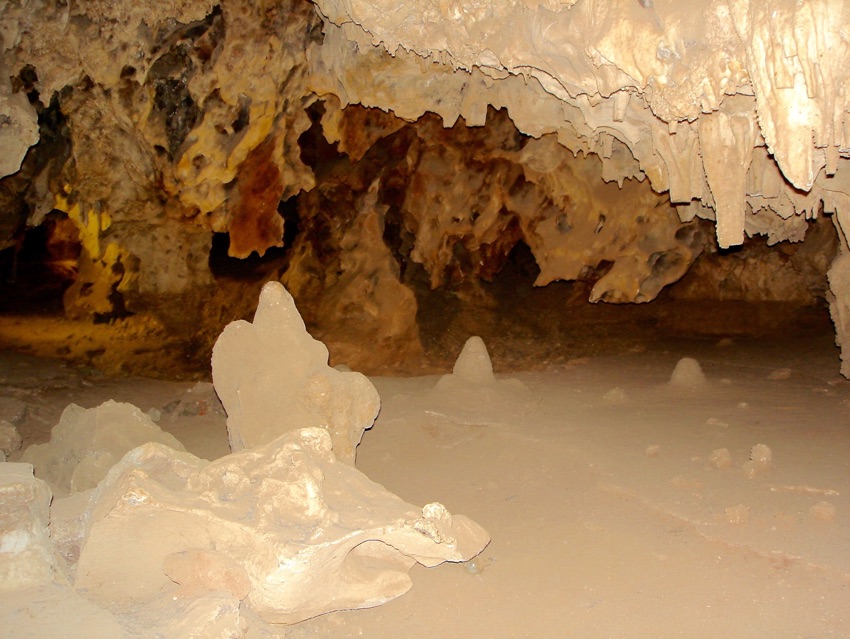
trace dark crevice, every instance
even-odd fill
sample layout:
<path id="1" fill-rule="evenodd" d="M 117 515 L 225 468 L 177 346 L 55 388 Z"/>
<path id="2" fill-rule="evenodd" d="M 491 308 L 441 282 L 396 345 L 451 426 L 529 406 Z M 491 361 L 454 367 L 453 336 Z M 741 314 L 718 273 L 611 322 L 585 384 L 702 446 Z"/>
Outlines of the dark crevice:
<path id="1" fill-rule="evenodd" d="M 65 214 L 59 211 L 54 211 L 48 214 L 41 225 L 22 231 L 16 244 L 0 252 L 0 312 L 35 312 L 51 314 L 63 313 L 63 294 L 76 278 L 78 261 L 81 251 L 81 244 L 75 227 Z"/>
<path id="2" fill-rule="evenodd" d="M 201 65 L 206 65 L 212 58 L 225 34 L 224 22 L 220 7 L 216 7 L 204 20 L 180 26 L 169 34 L 162 37 L 164 51 L 151 66 L 148 77 L 154 88 L 154 108 L 163 119 L 167 137 L 169 154 L 173 158 L 178 157 L 178 152 L 189 133 L 201 118 L 202 112 L 195 102 L 188 88 L 189 81 Z M 134 75 L 125 67 L 126 74 L 121 74 L 129 82 Z"/>
<path id="3" fill-rule="evenodd" d="M 237 258 L 229 256 L 230 236 L 226 233 L 214 233 L 208 262 L 210 270 L 214 278 L 227 278 L 239 280 L 254 281 L 261 279 L 282 266 L 286 261 L 289 245 L 282 247 L 269 247 L 261 258 L 255 250 L 246 258 Z"/>
<path id="4" fill-rule="evenodd" d="M 214 233 L 208 262 L 210 270 L 215 278 L 228 278 L 240 280 L 253 281 L 267 277 L 275 271 L 280 272 L 284 270 L 289 257 L 290 250 L 301 231 L 301 221 L 298 211 L 299 196 L 294 196 L 278 203 L 278 213 L 284 221 L 283 247 L 269 247 L 261 258 L 255 251 L 245 258 L 237 258 L 229 256 L 230 236 L 226 233 Z"/>
<path id="5" fill-rule="evenodd" d="M 344 156 L 337 150 L 337 144 L 331 144 L 327 142 L 322 129 L 321 120 L 325 112 L 324 104 L 320 101 L 316 101 L 305 110 L 311 122 L 310 128 L 299 136 L 298 144 L 301 150 L 300 155 L 301 161 L 313 170 L 318 184 L 325 174 L 329 172 L 334 162 Z"/>

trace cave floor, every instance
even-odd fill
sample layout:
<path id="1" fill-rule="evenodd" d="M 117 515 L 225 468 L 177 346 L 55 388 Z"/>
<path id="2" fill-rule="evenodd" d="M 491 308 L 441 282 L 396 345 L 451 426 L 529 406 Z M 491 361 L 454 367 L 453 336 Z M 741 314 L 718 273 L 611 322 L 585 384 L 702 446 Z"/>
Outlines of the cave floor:
<path id="1" fill-rule="evenodd" d="M 493 538 L 489 546 L 471 563 L 412 568 L 413 588 L 403 596 L 375 609 L 331 613 L 275 632 L 290 639 L 321 637 L 419 638 L 448 637 L 846 637 L 850 614 L 850 384 L 838 375 L 838 352 L 827 335 L 779 339 L 669 340 L 648 349 L 553 362 L 534 371 L 499 375 L 494 385 L 436 390 L 437 376 L 372 378 L 382 397 L 382 412 L 358 450 L 357 466 L 371 478 L 415 505 L 436 501 L 479 522 Z M 162 411 L 193 383 L 105 377 L 93 371 L 4 353 L 0 359 L 0 409 L 25 409 L 17 421 L 26 444 L 44 440 L 68 401 L 92 407 L 109 397 Z M 160 422 L 193 452 L 208 459 L 227 453 L 224 417 L 212 411 Z M 681 357 L 696 358 L 708 381 L 703 385 L 685 379 L 678 387 L 668 383 Z M 750 451 L 759 444 L 769 447 L 773 458 L 767 463 L 764 446 L 753 464 Z"/>

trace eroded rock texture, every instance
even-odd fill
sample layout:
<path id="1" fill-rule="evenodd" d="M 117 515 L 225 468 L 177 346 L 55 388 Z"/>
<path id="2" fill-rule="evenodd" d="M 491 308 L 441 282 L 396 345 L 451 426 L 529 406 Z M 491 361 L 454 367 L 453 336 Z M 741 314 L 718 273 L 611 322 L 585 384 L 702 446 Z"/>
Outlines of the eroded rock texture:
<path id="1" fill-rule="evenodd" d="M 75 404 L 70 404 L 63 413 L 59 423 L 52 429 L 50 443 L 28 446 L 22 457 L 22 461 L 32 464 L 38 477 L 49 483 L 54 492 L 64 495 L 94 488 L 126 453 L 137 446 L 150 442 L 157 442 L 179 451 L 186 450 L 175 437 L 161 430 L 148 416 L 135 406 L 110 400 L 95 408 L 85 409 Z"/>
<path id="2" fill-rule="evenodd" d="M 591 301 L 644 302 L 684 275 L 710 241 L 694 218 L 713 220 L 718 247 L 738 246 L 748 236 L 765 235 L 769 245 L 803 240 L 812 219 L 828 214 L 844 232 L 841 212 L 848 210 L 850 141 L 847 122 L 848 8 L 844 3 L 740 0 L 690 2 L 501 1 L 396 3 L 389 0 L 306 0 L 179 2 L 147 8 L 126 3 L 36 1 L 3 5 L 2 61 L 11 83 L 0 91 L 6 159 L 0 246 L 11 246 L 23 225 L 35 226 L 57 208 L 79 229 L 80 254 L 74 282 L 64 295 L 67 314 L 104 320 L 147 311 L 186 323 L 185 307 L 197 307 L 216 287 L 207 262 L 213 232 L 228 234 L 228 254 L 239 259 L 286 247 L 287 257 L 261 275 L 283 281 L 305 309 L 305 317 L 342 360 L 360 357 L 365 366 L 416 359 L 421 353 L 409 264 L 424 268 L 430 286 L 472 290 L 499 271 L 514 245 L 526 243 L 540 268 L 537 285 L 560 279 L 589 281 Z M 845 260 L 833 263 L 830 282 L 847 278 Z M 832 315 L 840 316 L 845 293 L 836 283 Z M 377 345 L 369 355 L 356 346 L 367 335 Z M 283 203 L 297 213 L 285 220 Z"/>
<path id="3" fill-rule="evenodd" d="M 83 248 L 77 281 L 66 295 L 66 308 L 72 316 L 114 316 L 146 310 L 153 303 L 162 314 L 170 313 L 164 299 L 203 298 L 212 282 L 207 264 L 212 230 L 231 232 L 232 254 L 242 256 L 282 244 L 282 224 L 277 212 L 278 201 L 312 185 L 311 172 L 299 161 L 296 138 L 310 123 L 302 108 L 305 50 L 313 39 L 316 18 L 309 2 L 284 2 L 254 7 L 251 3 L 180 3 L 151 7 L 96 3 L 58 3 L 49 1 L 25 5 L 4 4 L 4 67 L 10 70 L 21 91 L 2 103 L 8 117 L 21 118 L 11 111 L 27 91 L 31 101 L 42 110 L 56 95 L 72 152 L 60 170 L 45 176 L 26 196 L 29 206 L 28 224 L 35 225 L 53 208 L 64 211 L 79 227 Z M 36 146 L 30 153 L 36 163 L 41 149 Z"/>
<path id="4" fill-rule="evenodd" d="M 52 493 L 47 483 L 34 477 L 32 465 L 6 462 L 0 465 L 0 503 L 3 507 L 0 523 L 3 545 L 0 555 L 0 572 L 2 589 L 10 591 L 52 581 L 54 574 L 59 568 L 50 543 L 48 530 L 49 518 L 49 509 Z"/>
<path id="5" fill-rule="evenodd" d="M 267 622 L 291 624 L 328 611 L 376 606 L 406 592 L 412 586 L 407 572 L 416 561 L 430 567 L 446 561 L 464 561 L 479 553 L 490 539 L 478 525 L 461 515 L 453 516 L 437 502 L 417 509 L 371 481 L 351 466 L 337 461 L 332 452 L 330 436 L 323 428 L 309 428 L 289 432 L 265 446 L 242 451 L 210 463 L 153 443 L 132 451 L 113 470 L 92 496 L 89 531 L 80 558 L 74 586 L 86 589 L 90 598 L 108 608 L 154 601 L 162 595 L 203 596 L 222 591 L 237 602 L 244 599 L 248 607 Z M 122 547 L 127 535 L 139 540 L 130 558 Z M 135 580 L 121 579 L 130 571 Z"/>
<path id="6" fill-rule="evenodd" d="M 808 192 L 823 168 L 824 178 L 836 174 L 847 149 L 843 115 L 848 106 L 845 91 L 829 82 L 846 67 L 846 35 L 840 30 L 847 7 L 822 3 L 699 2 L 686 4 L 628 2 L 506 3 L 485 0 L 469 7 L 458 3 L 427 3 L 425 10 L 374 0 L 318 0 L 317 4 L 331 25 L 316 68 L 327 72 L 325 88 L 349 101 L 392 108 L 403 117 L 414 117 L 432 109 L 450 123 L 462 115 L 470 124 L 481 124 L 488 104 L 505 106 L 519 129 L 536 137 L 552 131 L 571 150 L 597 151 L 626 175 L 636 160 L 656 191 L 668 191 L 674 204 L 699 199 L 719 212 L 721 246 L 741 243 L 744 229 L 739 219 L 747 197 L 790 195 L 792 186 Z M 755 147 L 766 147 L 788 183 L 776 193 L 764 194 L 744 186 Z M 415 88 L 420 58 L 444 79 L 428 91 Z M 372 62 L 394 78 L 394 83 L 370 82 L 357 71 Z M 612 155 L 611 136 L 631 150 L 625 163 Z M 792 209 L 792 202 L 763 204 L 782 214 Z M 720 168 L 713 154 L 723 151 L 735 159 Z M 797 213 L 816 211 L 793 200 Z"/>
<path id="7" fill-rule="evenodd" d="M 188 453 L 174 437 L 162 431 L 135 406 L 110 401 L 88 411 L 71 403 L 52 432 L 50 444 L 29 446 L 23 457 L 31 463 L 0 463 L 1 590 L 10 596 L 5 612 L 12 626 L 28 615 L 39 617 L 42 604 L 58 610 L 84 595 L 87 601 L 71 619 L 99 616 L 111 638 L 117 619 L 131 636 L 244 636 L 250 616 L 271 624 L 293 624 L 327 612 L 377 606 L 405 593 L 413 585 L 407 571 L 417 562 L 430 568 L 446 561 L 465 562 L 480 553 L 491 539 L 472 519 L 451 513 L 437 501 L 417 508 L 373 482 L 353 466 L 355 446 L 378 412 L 379 398 L 370 381 L 360 374 L 328 368 L 326 347 L 309 336 L 290 296 L 279 282 L 269 282 L 263 289 L 254 323 L 236 322 L 225 328 L 214 354 L 216 390 L 228 412 L 228 428 L 233 452 L 210 462 Z M 207 410 L 211 388 L 199 384 L 173 406 L 175 411 Z M 264 623 L 251 623 L 260 633 Z"/>

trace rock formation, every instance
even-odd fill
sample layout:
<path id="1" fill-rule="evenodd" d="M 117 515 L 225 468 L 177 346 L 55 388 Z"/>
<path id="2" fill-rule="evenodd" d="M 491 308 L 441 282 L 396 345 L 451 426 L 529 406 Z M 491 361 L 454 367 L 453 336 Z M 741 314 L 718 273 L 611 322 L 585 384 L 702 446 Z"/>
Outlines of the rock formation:
<path id="1" fill-rule="evenodd" d="M 108 608 L 129 604 L 140 605 L 174 593 L 197 597 L 223 590 L 237 602 L 244 599 L 248 607 L 269 623 L 291 624 L 329 611 L 376 606 L 406 592 L 412 584 L 406 572 L 417 561 L 429 567 L 447 561 L 463 561 L 479 553 L 489 540 L 484 530 L 463 516 L 452 516 L 436 502 L 419 510 L 372 482 L 356 469 L 335 459 L 327 431 L 318 427 L 288 432 L 266 446 L 245 450 L 209 463 L 152 443 L 134 450 L 114 469 L 92 497 L 90 530 L 80 556 L 75 586 L 86 589 L 89 597 Z M 132 556 L 127 556 L 123 540 L 131 537 L 137 540 Z M 129 572 L 135 579 L 122 579 Z"/>
<path id="2" fill-rule="evenodd" d="M 850 105 L 838 79 L 846 73 L 847 36 L 840 28 L 848 8 L 817 3 L 704 2 L 678 5 L 624 1 L 601 5 L 588 2 L 509 3 L 483 2 L 472 8 L 450 3 L 429 6 L 428 10 L 373 0 L 316 0 L 328 26 L 321 58 L 314 61 L 317 91 L 333 93 L 343 102 L 388 108 L 411 120 L 430 110 L 439 114 L 448 125 L 463 116 L 468 124 L 483 124 L 488 104 L 504 107 L 519 130 L 537 138 L 551 133 L 567 150 L 598 153 L 606 176 L 647 178 L 655 192 L 666 193 L 684 221 L 699 216 L 717 220 L 717 240 L 722 248 L 742 243 L 746 234 L 767 234 L 772 242 L 802 239 L 808 219 L 830 212 L 838 225 L 850 201 L 844 188 L 850 144 L 844 117 Z M 362 70 L 375 67 L 394 82 L 372 82 Z M 830 271 L 831 282 L 847 278 L 846 271 L 837 260 Z M 420 90 L 423 64 L 435 79 L 428 91 Z M 636 259 L 629 274 L 646 263 Z M 837 330 L 840 342 L 845 331 L 839 320 Z"/>
<path id="3" fill-rule="evenodd" d="M 708 382 L 698 361 L 689 357 L 685 357 L 678 361 L 671 375 L 669 382 L 669 387 L 676 390 L 682 391 L 695 390 L 705 388 Z"/>
<path id="4" fill-rule="evenodd" d="M 63 495 L 87 490 L 95 487 L 127 452 L 140 445 L 150 442 L 158 442 L 182 452 L 184 448 L 176 438 L 160 429 L 148 416 L 135 406 L 110 400 L 96 408 L 84 409 L 74 404 L 69 405 L 63 413 L 59 423 L 52 428 L 50 443 L 29 446 L 20 460 L 32 465 L 38 477 L 49 483 L 54 492 Z"/>
<path id="5" fill-rule="evenodd" d="M 491 360 L 484 341 L 479 336 L 473 336 L 468 339 L 456 361 L 452 373 L 453 379 L 474 384 L 490 384 L 495 382 Z"/>
<path id="6" fill-rule="evenodd" d="M 3 540 L 2 557 L 0 564 L 0 581 L 4 590 L 11 590 L 51 581 L 58 568 L 48 535 L 49 509 L 52 493 L 45 481 L 34 478 L 31 465 L 6 462 L 0 465 L 0 503 L 3 515 L 0 524 L 0 534 Z"/>
<path id="7" fill-rule="evenodd" d="M 714 221 L 716 242 L 723 249 L 763 234 L 770 244 L 802 241 L 815 218 L 832 217 L 845 256 L 850 192 L 846 24 L 850 7 L 815 1 L 700 0 L 686 5 L 666 2 L 566 0 L 405 3 L 382 0 L 308 0 L 177 2 L 145 9 L 128 4 L 36 2 L 0 7 L 3 28 L 0 61 L 11 84 L 0 88 L 4 159 L 0 247 L 14 246 L 24 227 L 38 226 L 51 211 L 61 211 L 79 230 L 80 253 L 74 282 L 64 295 L 67 315 L 107 320 L 144 312 L 196 327 L 180 310 L 199 306 L 218 286 L 208 266 L 212 233 L 227 233 L 229 254 L 238 259 L 287 247 L 286 259 L 263 275 L 286 282 L 323 338 L 348 357 L 363 334 L 372 334 L 397 363 L 421 354 L 409 265 L 423 268 L 432 287 L 472 286 L 497 274 L 514 245 L 526 243 L 541 269 L 536 283 L 583 279 L 592 283 L 590 301 L 647 302 L 684 275 L 711 242 L 695 218 Z M 831 306 L 839 342 L 847 342 L 847 259 L 837 259 L 830 267 Z M 342 323 L 363 327 L 349 333 Z"/>
<path id="8" fill-rule="evenodd" d="M 533 410 L 527 388 L 518 379 L 496 379 L 489 354 L 483 340 L 477 336 L 471 336 L 466 342 L 458 357 L 451 373 L 441 376 L 434 388 L 426 396 L 422 408 L 428 415 L 446 417 L 454 424 L 480 425 L 486 421 L 484 407 L 498 414 L 501 419 L 509 419 L 513 416 L 527 414 Z"/>
<path id="9" fill-rule="evenodd" d="M 41 600 L 60 610 L 85 595 L 80 612 L 94 618 L 104 636 L 151 636 L 242 636 L 252 614 L 262 623 L 291 624 L 332 611 L 377 606 L 408 591 L 412 583 L 407 571 L 417 562 L 430 568 L 446 561 L 465 562 L 480 553 L 490 541 L 486 532 L 468 517 L 452 514 L 437 501 L 418 509 L 371 480 L 353 466 L 355 446 L 378 412 L 379 398 L 370 381 L 359 373 L 337 371 L 327 366 L 327 349 L 307 333 L 292 299 L 280 283 L 272 282 L 263 288 L 254 323 L 236 322 L 225 328 L 213 356 L 216 389 L 228 414 L 228 429 L 233 452 L 211 462 L 192 455 L 137 408 L 111 401 L 89 411 L 70 404 L 53 430 L 50 443 L 27 448 L 21 464 L 0 463 L 0 577 L 11 598 L 4 599 L 4 623 L 24 613 L 38 617 Z M 198 385 L 173 407 L 194 414 L 210 408 L 209 387 Z"/>
<path id="10" fill-rule="evenodd" d="M 18 450 L 22 444 L 22 440 L 15 426 L 9 422 L 0 419 L 0 461 L 5 461 L 8 456 L 13 452 Z"/>
<path id="11" fill-rule="evenodd" d="M 328 348 L 308 334 L 292 297 L 280 283 L 270 281 L 262 290 L 253 324 L 241 320 L 226 326 L 213 349 L 212 364 L 214 385 L 226 411 L 229 439 L 233 451 L 265 445 L 287 432 L 310 427 L 325 428 L 330 435 L 336 457 L 352 464 L 364 430 L 371 427 L 380 408 L 380 400 L 374 387 L 366 377 L 356 372 L 341 372 L 328 366 Z"/>

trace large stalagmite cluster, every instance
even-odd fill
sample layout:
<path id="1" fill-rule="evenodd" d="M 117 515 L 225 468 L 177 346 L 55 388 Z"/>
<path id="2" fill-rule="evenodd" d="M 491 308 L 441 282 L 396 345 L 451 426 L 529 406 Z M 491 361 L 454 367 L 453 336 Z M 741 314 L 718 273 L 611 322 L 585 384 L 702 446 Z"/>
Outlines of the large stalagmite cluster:
<path id="1" fill-rule="evenodd" d="M 140 5 L 83 1 L 38 0 L 1 6 L 0 130 L 4 146 L 0 246 L 11 246 L 23 228 L 37 226 L 57 210 L 73 223 L 81 248 L 73 283 L 65 293 L 65 312 L 72 317 L 110 318 L 143 311 L 185 325 L 185 313 L 172 311 L 210 298 L 217 286 L 208 264 L 213 233 L 227 233 L 229 255 L 240 258 L 290 244 L 284 264 L 266 275 L 285 282 L 330 350 L 374 364 L 355 344 L 371 341 L 371 359 L 405 360 L 421 353 L 409 264 L 425 270 L 430 286 L 472 285 L 497 273 L 516 244 L 528 245 L 540 269 L 536 284 L 583 279 L 592 282 L 590 301 L 645 302 L 682 277 L 707 248 L 739 246 L 747 236 L 765 235 L 769 244 L 802 241 L 813 219 L 830 215 L 839 231 L 840 254 L 830 269 L 831 309 L 840 343 L 850 332 L 846 228 L 850 199 L 850 126 L 847 122 L 848 13 L 847 3 L 785 0 L 616 0 L 502 0 L 394 2 L 387 0 L 230 0 Z M 715 221 L 715 239 L 706 234 L 698 218 Z M 297 220 L 280 213 L 297 199 Z"/>

